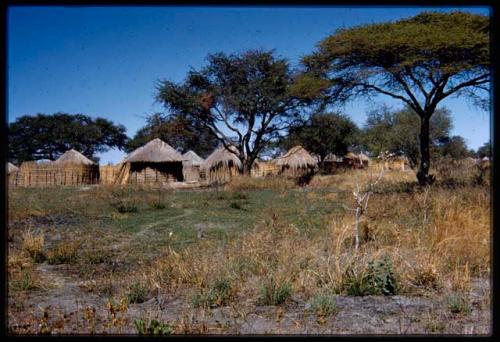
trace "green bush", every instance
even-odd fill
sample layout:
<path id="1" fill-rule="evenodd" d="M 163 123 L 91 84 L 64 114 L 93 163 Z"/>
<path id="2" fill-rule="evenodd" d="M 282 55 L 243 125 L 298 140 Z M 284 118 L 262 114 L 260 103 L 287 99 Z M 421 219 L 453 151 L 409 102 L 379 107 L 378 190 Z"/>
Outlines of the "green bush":
<path id="1" fill-rule="evenodd" d="M 337 310 L 335 298 L 330 295 L 322 293 L 317 293 L 310 301 L 310 311 L 314 312 L 318 317 L 327 317 L 336 314 L 338 310 Z"/>
<path id="2" fill-rule="evenodd" d="M 375 262 L 371 261 L 368 264 L 367 271 L 362 274 L 355 274 L 353 270 L 349 268 L 345 275 L 343 288 L 345 288 L 348 295 L 353 296 L 378 295 L 395 295 L 399 289 L 398 285 L 392 270 L 392 264 L 389 257 L 386 256 L 381 260 Z"/>
<path id="3" fill-rule="evenodd" d="M 243 208 L 240 203 L 236 202 L 231 202 L 229 206 L 231 208 L 239 210 L 243 209 Z"/>
<path id="4" fill-rule="evenodd" d="M 471 308 L 469 302 L 469 300 L 463 295 L 457 294 L 453 294 L 447 298 L 448 306 L 450 312 L 454 313 L 458 313 L 467 314 L 471 312 Z"/>
<path id="5" fill-rule="evenodd" d="M 151 320 L 148 325 L 143 319 L 134 319 L 134 325 L 138 334 L 141 335 L 170 335 L 172 332 L 172 328 L 167 324 L 161 323 L 155 320 Z"/>
<path id="6" fill-rule="evenodd" d="M 193 307 L 216 307 L 226 305 L 232 299 L 233 295 L 234 289 L 230 280 L 228 279 L 220 279 L 215 281 L 206 293 L 197 293 L 193 296 L 191 301 Z"/>
<path id="7" fill-rule="evenodd" d="M 259 302 L 263 305 L 278 305 L 283 303 L 290 299 L 292 294 L 292 289 L 290 284 L 286 282 L 279 284 L 278 285 L 274 279 L 270 279 L 269 281 L 264 284 L 261 288 L 260 294 L 260 298 Z"/>
<path id="8" fill-rule="evenodd" d="M 139 282 L 134 282 L 129 288 L 129 290 L 127 294 L 127 299 L 129 303 L 141 303 L 147 300 L 147 289 L 145 285 Z"/>

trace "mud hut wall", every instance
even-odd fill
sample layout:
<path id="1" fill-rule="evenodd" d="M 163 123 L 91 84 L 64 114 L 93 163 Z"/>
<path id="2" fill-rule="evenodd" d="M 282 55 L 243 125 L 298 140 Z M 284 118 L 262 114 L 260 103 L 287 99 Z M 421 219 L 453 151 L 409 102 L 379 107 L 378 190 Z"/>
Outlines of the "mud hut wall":
<path id="1" fill-rule="evenodd" d="M 88 184 L 97 184 L 99 181 L 99 167 L 95 165 L 69 164 L 54 164 L 50 163 L 42 164 L 38 164 L 35 162 L 26 162 L 21 165 L 17 181 L 17 186 L 27 186 L 25 187 L 38 186 L 75 185 Z"/>

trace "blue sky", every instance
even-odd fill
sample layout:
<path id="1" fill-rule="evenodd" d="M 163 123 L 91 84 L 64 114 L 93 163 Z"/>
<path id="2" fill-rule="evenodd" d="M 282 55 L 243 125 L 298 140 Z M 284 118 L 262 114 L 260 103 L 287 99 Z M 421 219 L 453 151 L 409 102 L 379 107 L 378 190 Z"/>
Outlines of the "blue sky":
<path id="1" fill-rule="evenodd" d="M 430 8 L 362 7 L 344 8 L 336 7 L 81 7 L 10 7 L 8 14 L 8 123 L 25 114 L 65 112 L 105 117 L 126 126 L 128 136 L 133 136 L 138 129 L 144 125 L 144 115 L 164 109 L 161 105 L 154 102 L 155 82 L 159 79 L 182 81 L 188 69 L 204 66 L 206 54 L 221 51 L 230 53 L 259 48 L 274 49 L 278 55 L 288 58 L 294 67 L 298 64 L 300 57 L 311 52 L 316 43 L 340 27 L 391 20 L 411 16 Z M 490 113 L 479 110 L 460 99 L 448 99 L 443 102 L 454 114 L 454 128 L 452 133 L 463 136 L 470 147 L 475 149 L 490 139 Z M 376 104 L 386 103 L 396 108 L 401 105 L 381 96 L 369 102 L 358 100 L 342 109 L 359 125 L 364 124 L 366 112 Z M 125 155 L 120 151 L 110 151 L 100 155 L 102 163 L 117 162 Z M 488 14 L 488 8 L 460 8 L 475 13 Z M 451 8 L 433 8 L 449 11 Z"/>

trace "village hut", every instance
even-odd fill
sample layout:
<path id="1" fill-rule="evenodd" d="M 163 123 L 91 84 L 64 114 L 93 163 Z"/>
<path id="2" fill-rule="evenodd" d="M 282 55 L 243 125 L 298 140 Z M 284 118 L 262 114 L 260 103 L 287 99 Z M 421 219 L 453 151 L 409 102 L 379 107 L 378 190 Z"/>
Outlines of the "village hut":
<path id="1" fill-rule="evenodd" d="M 125 157 L 121 162 L 119 166 L 119 170 L 115 180 L 115 184 L 152 184 L 159 183 L 161 184 L 178 181 L 183 181 L 183 167 L 182 163 L 184 158 L 174 149 L 170 145 L 157 138 L 138 148 Z"/>
<path id="2" fill-rule="evenodd" d="M 99 166 L 76 150 L 71 149 L 67 151 L 55 161 L 45 160 L 29 161 L 21 163 L 20 170 L 20 180 L 19 185 L 26 186 L 43 186 L 66 185 L 71 185 L 94 184 L 99 182 Z"/>
<path id="3" fill-rule="evenodd" d="M 318 161 L 301 146 L 299 145 L 292 148 L 284 155 L 275 159 L 274 163 L 279 169 L 279 174 L 291 177 L 298 177 L 314 173 L 318 165 Z"/>
<path id="4" fill-rule="evenodd" d="M 204 161 L 204 159 L 199 156 L 193 151 L 190 150 L 182 155 L 183 159 L 184 157 L 183 164 L 183 177 L 186 182 L 198 182 L 201 177 L 200 173 L 200 169 Z"/>
<path id="5" fill-rule="evenodd" d="M 348 152 L 343 158 L 342 165 L 348 167 L 355 169 L 353 168 L 362 168 L 365 166 L 364 165 L 360 157 L 356 154 L 352 152 Z"/>
<path id="6" fill-rule="evenodd" d="M 17 186 L 18 184 L 19 172 L 19 168 L 12 164 L 13 163 L 8 162 L 7 165 L 7 172 L 8 182 L 9 186 Z"/>
<path id="7" fill-rule="evenodd" d="M 367 155 L 362 152 L 359 155 L 358 153 L 358 157 L 362 166 L 365 167 L 369 167 L 370 165 L 370 159 Z"/>
<path id="8" fill-rule="evenodd" d="M 332 153 L 329 153 L 325 158 L 323 161 L 323 172 L 329 174 L 334 173 L 337 169 L 343 165 L 343 158 L 336 155 Z"/>
<path id="9" fill-rule="evenodd" d="M 272 176 L 278 174 L 279 169 L 275 164 L 273 160 L 266 160 L 258 159 L 254 161 L 254 162 L 251 169 L 251 176 L 254 177 L 265 177 Z"/>
<path id="10" fill-rule="evenodd" d="M 206 179 L 211 183 L 223 183 L 229 181 L 234 176 L 240 174 L 243 168 L 242 162 L 240 160 L 237 156 L 238 152 L 235 146 L 231 146 L 230 148 L 232 152 L 228 150 L 224 147 L 220 147 L 214 151 L 211 155 L 207 157 L 201 168 L 203 169 L 206 175 Z"/>

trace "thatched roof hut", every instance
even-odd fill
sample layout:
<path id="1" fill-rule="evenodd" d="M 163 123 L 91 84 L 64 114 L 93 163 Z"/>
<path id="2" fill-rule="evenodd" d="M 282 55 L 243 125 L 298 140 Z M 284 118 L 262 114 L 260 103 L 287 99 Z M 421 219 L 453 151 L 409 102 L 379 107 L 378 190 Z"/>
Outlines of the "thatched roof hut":
<path id="1" fill-rule="evenodd" d="M 199 156 L 193 151 L 190 150 L 182 155 L 184 159 L 183 164 L 183 175 L 186 182 L 195 182 L 199 181 L 200 177 L 200 168 L 204 161 L 204 159 Z"/>
<path id="2" fill-rule="evenodd" d="M 317 160 L 308 153 L 302 146 L 298 145 L 289 150 L 285 155 L 280 157 L 276 158 L 274 162 L 276 166 L 278 166 L 280 170 L 279 173 L 290 176 L 300 176 L 304 174 L 314 172 L 318 164 Z"/>
<path id="3" fill-rule="evenodd" d="M 19 168 L 17 167 L 13 164 L 9 162 L 7 164 L 7 174 L 11 174 L 11 173 L 19 171 Z"/>
<path id="4" fill-rule="evenodd" d="M 174 149 L 170 145 L 157 138 L 138 148 L 125 157 L 120 164 L 121 165 L 115 183 L 123 184 L 132 183 L 163 183 L 175 181 L 183 181 L 182 164 L 184 158 Z"/>
<path id="5" fill-rule="evenodd" d="M 231 152 L 222 146 L 217 149 L 208 156 L 202 165 L 201 168 L 205 171 L 207 179 L 211 182 L 225 182 L 231 179 L 235 175 L 241 173 L 243 166 L 241 160 L 237 157 L 238 152 L 235 146 L 230 146 Z"/>
<path id="6" fill-rule="evenodd" d="M 54 164 L 76 164 L 91 165 L 96 164 L 91 160 L 89 159 L 79 152 L 73 149 L 71 149 L 67 151 L 62 155 L 55 161 L 54 160 Z"/>
<path id="7" fill-rule="evenodd" d="M 74 149 L 67 151 L 55 161 L 46 160 L 42 160 L 23 162 L 20 167 L 20 179 L 17 185 L 28 186 L 43 186 L 66 185 L 72 185 L 95 184 L 99 182 L 99 169 L 98 165 Z"/>
<path id="8" fill-rule="evenodd" d="M 183 154 L 182 156 L 185 160 L 183 161 L 184 165 L 189 165 L 200 166 L 203 164 L 204 160 L 204 159 L 197 155 L 194 151 L 190 150 L 189 151 Z"/>

